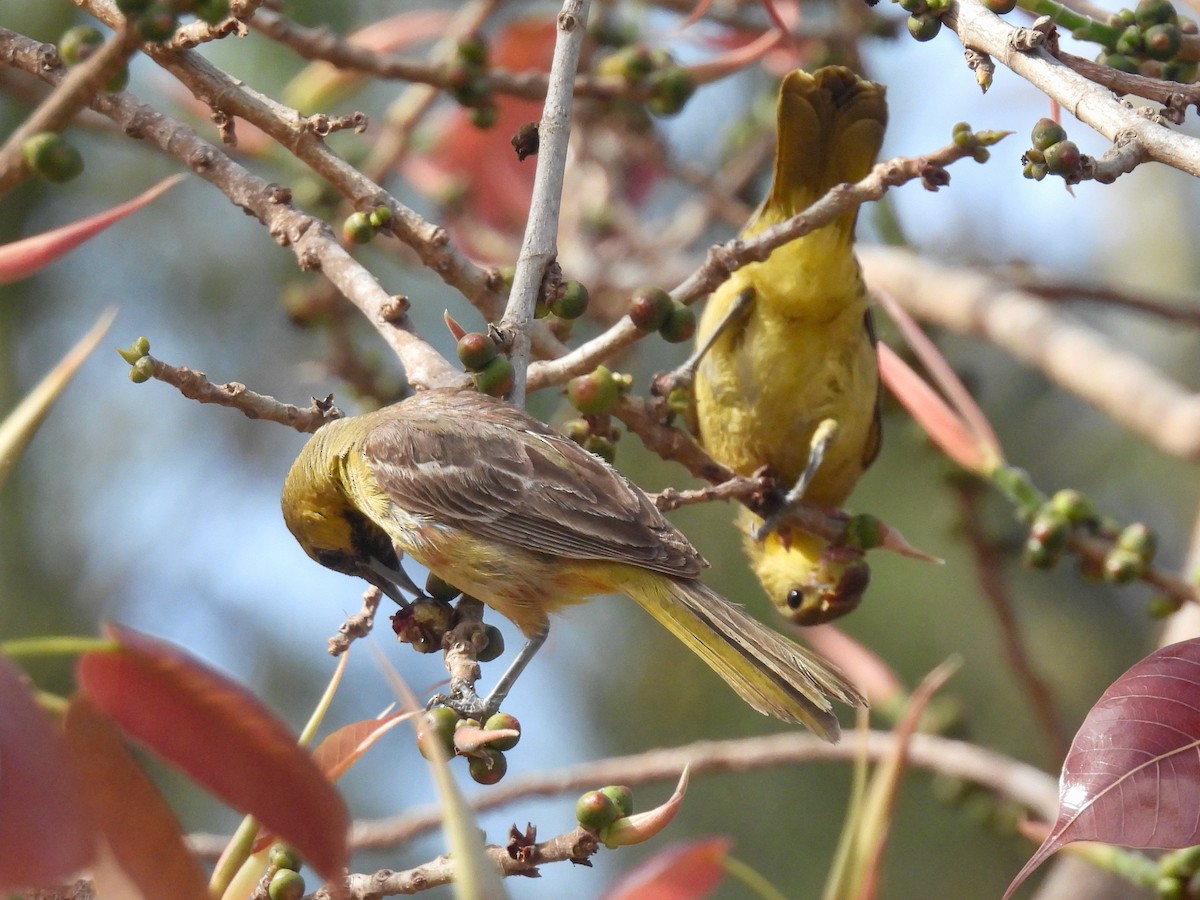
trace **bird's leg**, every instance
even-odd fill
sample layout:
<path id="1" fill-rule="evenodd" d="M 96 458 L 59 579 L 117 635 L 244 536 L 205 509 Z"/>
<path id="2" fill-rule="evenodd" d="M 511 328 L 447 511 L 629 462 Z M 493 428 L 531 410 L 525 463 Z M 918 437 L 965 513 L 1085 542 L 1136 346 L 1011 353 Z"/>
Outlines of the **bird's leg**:
<path id="1" fill-rule="evenodd" d="M 744 321 L 752 309 L 755 301 L 755 293 L 753 287 L 747 287 L 735 295 L 729 307 L 714 329 L 683 363 L 671 372 L 660 374 L 655 378 L 653 388 L 655 393 L 665 396 L 677 388 L 691 388 L 698 367 L 703 358 L 711 349 L 719 337 L 732 327 Z"/>
<path id="2" fill-rule="evenodd" d="M 519 677 L 545 641 L 548 634 L 548 627 L 540 633 L 530 637 L 493 688 L 485 698 L 479 698 L 473 683 L 478 674 L 477 665 L 472 677 L 451 677 L 451 694 L 433 696 L 427 707 L 446 706 L 458 712 L 465 717 L 476 719 L 482 723 L 496 713 Z M 448 652 L 447 664 L 451 665 Z"/>
<path id="3" fill-rule="evenodd" d="M 804 495 L 820 467 L 827 451 L 838 432 L 838 423 L 833 419 L 825 418 L 819 423 L 811 438 L 809 457 L 804 470 L 797 481 L 783 498 L 781 505 L 775 512 L 765 518 L 752 533 L 752 537 L 760 543 L 777 529 L 790 510 L 803 500 Z"/>
<path id="4" fill-rule="evenodd" d="M 519 677 L 544 643 L 548 635 L 549 628 L 548 624 L 540 633 L 530 637 L 493 688 L 489 693 L 484 701 L 489 716 L 498 710 Z"/>

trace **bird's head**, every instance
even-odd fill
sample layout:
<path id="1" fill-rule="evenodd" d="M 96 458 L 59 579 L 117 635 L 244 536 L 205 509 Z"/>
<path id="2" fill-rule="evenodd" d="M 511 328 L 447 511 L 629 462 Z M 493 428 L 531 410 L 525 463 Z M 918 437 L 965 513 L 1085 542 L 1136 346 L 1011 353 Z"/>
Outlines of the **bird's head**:
<path id="1" fill-rule="evenodd" d="M 747 541 L 752 568 L 779 612 L 797 625 L 806 626 L 826 623 L 849 613 L 859 605 L 869 583 L 870 573 L 861 551 L 844 547 L 832 547 L 820 537 L 795 531 L 786 542 L 773 532 L 762 543 Z"/>
<path id="2" fill-rule="evenodd" d="M 356 446 L 354 419 L 342 419 L 329 423 L 316 432 L 301 451 L 285 479 L 281 500 L 283 516 L 289 530 L 311 558 L 327 568 L 376 583 L 378 563 L 393 569 L 399 565 L 394 546 L 389 536 L 353 503 L 346 488 L 348 458 Z"/>

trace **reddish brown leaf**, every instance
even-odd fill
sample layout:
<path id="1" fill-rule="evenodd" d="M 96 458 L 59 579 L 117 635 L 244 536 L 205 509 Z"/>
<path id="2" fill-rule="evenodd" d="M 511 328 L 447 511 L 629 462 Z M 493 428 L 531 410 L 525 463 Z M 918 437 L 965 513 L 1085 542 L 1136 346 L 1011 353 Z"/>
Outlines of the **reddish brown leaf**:
<path id="1" fill-rule="evenodd" d="M 116 222 L 148 204 L 182 179 L 182 174 L 164 180 L 136 197 L 102 212 L 53 230 L 0 246 L 0 284 L 11 282 L 33 274 L 93 237 Z"/>
<path id="2" fill-rule="evenodd" d="M 73 697 L 64 720 L 64 736 L 83 784 L 90 811 L 106 842 L 102 864 L 94 868 L 93 875 L 98 894 L 103 897 L 152 898 L 172 897 L 181 900 L 209 900 L 206 879 L 195 857 L 187 849 L 182 829 L 169 806 L 130 753 L 113 722 L 83 694 Z"/>
<path id="3" fill-rule="evenodd" d="M 953 461 L 968 471 L 985 476 L 995 468 L 996 460 L 989 450 L 981 444 L 965 421 L 946 402 L 942 397 L 885 344 L 879 343 L 877 350 L 881 378 L 892 393 L 938 446 Z"/>
<path id="4" fill-rule="evenodd" d="M 625 875 L 606 896 L 605 900 L 700 900 L 711 895 L 716 889 L 726 873 L 724 860 L 733 843 L 725 836 L 675 844 L 654 855 Z"/>
<path id="5" fill-rule="evenodd" d="M 409 717 L 411 713 L 397 712 L 372 720 L 364 720 L 346 725 L 325 737 L 313 751 L 313 758 L 319 768 L 331 782 L 335 781 L 353 766 L 363 754 L 398 723 Z M 268 847 L 277 840 L 277 834 L 264 828 L 253 843 L 252 852 L 256 853 Z"/>
<path id="6" fill-rule="evenodd" d="M 378 719 L 355 722 L 338 729 L 323 739 L 313 752 L 313 759 L 331 782 L 337 780 L 379 739 L 401 721 L 409 717 L 410 713 L 396 712 Z"/>
<path id="7" fill-rule="evenodd" d="M 1009 897 L 1031 872 L 1056 850 L 1073 841 L 1095 841 L 1137 848 L 1176 849 L 1200 844 L 1200 753 L 1200 638 L 1164 647 L 1134 665 L 1108 688 L 1086 717 L 1072 743 L 1060 777 L 1058 817 L 1052 831 L 1011 884 L 1004 897 Z"/>
<path id="8" fill-rule="evenodd" d="M 175 765 L 233 807 L 249 813 L 291 845 L 321 875 L 330 880 L 342 878 L 346 857 L 347 812 L 339 795 L 285 725 L 247 690 L 173 645 L 112 624 L 106 631 L 122 645 L 118 650 L 89 652 L 79 660 L 78 679 L 81 688 L 130 735 Z"/>
<path id="9" fill-rule="evenodd" d="M 0 779 L 0 891 L 60 883 L 89 863 L 94 845 L 93 831 L 83 803 L 79 782 L 72 769 L 66 747 L 45 714 L 37 707 L 19 669 L 0 655 Z"/>

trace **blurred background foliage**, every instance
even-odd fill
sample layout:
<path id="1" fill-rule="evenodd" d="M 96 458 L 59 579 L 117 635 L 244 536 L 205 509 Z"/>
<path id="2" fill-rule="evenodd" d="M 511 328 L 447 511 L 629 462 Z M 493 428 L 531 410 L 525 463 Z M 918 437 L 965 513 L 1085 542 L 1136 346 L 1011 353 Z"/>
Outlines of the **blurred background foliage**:
<path id="1" fill-rule="evenodd" d="M 304 437 L 224 409 L 191 403 L 163 384 L 131 385 L 125 364 L 107 348 L 146 334 L 157 357 L 296 403 L 333 391 L 343 410 L 356 410 L 357 398 L 319 363 L 328 348 L 322 332 L 293 325 L 280 299 L 293 286 L 312 282 L 254 221 L 196 178 L 36 277 L 0 289 L 0 408 L 9 409 L 110 304 L 121 311 L 104 349 L 88 362 L 0 493 L 0 631 L 6 637 L 95 630 L 113 619 L 178 642 L 244 681 L 296 726 L 302 722 L 332 668 L 324 640 L 359 603 L 361 585 L 309 562 L 286 531 L 277 510 L 281 480 Z M 905 38 L 862 41 L 864 73 L 888 85 L 892 119 L 883 155 L 915 155 L 945 144 L 955 121 L 1018 132 L 981 165 L 958 163 L 949 188 L 933 195 L 910 183 L 859 217 L 862 241 L 902 235 L 925 254 L 964 265 L 1031 264 L 1059 276 L 1197 296 L 1197 185 L 1181 173 L 1150 165 L 1110 186 L 1083 184 L 1070 197 L 1059 182 L 1022 180 L 1018 161 L 1031 123 L 1047 113 L 1045 97 L 1004 70 L 982 98 L 951 37 L 919 45 Z M 852 497 L 851 508 L 877 514 L 947 564 L 936 567 L 876 552 L 872 556 L 873 582 L 863 607 L 839 625 L 881 655 L 909 685 L 951 654 L 965 662 L 946 690 L 962 706 L 962 732 L 975 741 L 1054 771 L 1002 653 L 996 622 L 975 578 L 948 465 L 902 412 L 888 406 L 883 454 Z M 703 666 L 631 604 L 615 598 L 574 610 L 558 623 L 544 652 L 508 703 L 526 727 L 521 747 L 510 754 L 510 775 L 703 739 L 766 733 L 777 727 L 740 704 Z M 946 334 L 940 338 L 995 426 L 1012 462 L 1028 469 L 1041 488 L 1078 487 L 1120 521 L 1145 520 L 1160 531 L 1164 565 L 1181 566 L 1197 506 L 1195 467 L 1166 457 L 994 348 Z M 1018 562 L 1023 533 L 1005 503 L 988 491 L 982 504 L 987 525 L 1003 547 L 1004 569 L 1028 651 L 1048 683 L 1068 736 L 1106 684 L 1155 644 L 1144 586 L 1118 590 L 1081 580 L 1068 564 L 1051 573 L 1023 571 Z M 718 833 L 735 836 L 734 852 L 791 897 L 818 896 L 847 802 L 848 768 L 817 766 L 698 778 L 669 839 Z M 930 777 L 917 772 L 905 784 L 886 869 L 885 897 L 996 897 L 1032 847 L 995 827 L 987 803 L 945 803 Z M 72 131 L 88 162 L 85 174 L 65 188 L 27 182 L 3 199 L 0 242 L 44 230 L 119 201 L 177 169 L 172 161 L 118 135 L 80 126 Z M 407 733 L 400 728 L 343 781 L 355 815 L 374 818 L 433 801 L 426 773 Z M 658 123 L 675 158 L 711 166 L 731 127 L 769 86 L 761 72 L 702 88 L 681 118 Z M 712 562 L 709 583 L 774 622 L 730 529 L 731 508 L 685 508 L 672 517 Z M 373 247 L 356 252 L 389 289 L 411 296 L 418 326 L 448 353 L 443 308 L 470 328 L 482 323 L 459 295 L 395 254 Z M 1074 311 L 1195 388 L 1196 333 L 1088 304 Z M 599 855 L 595 870 L 550 866 L 541 880 L 508 883 L 517 897 L 598 897 L 617 875 L 660 845 Z M 304 63 L 259 37 L 205 46 L 203 54 L 273 97 Z M 369 652 L 358 649 L 330 724 L 372 716 L 393 700 Z M 343 33 L 413 4 L 289 2 L 289 16 Z M 535 821 L 544 837 L 572 826 L 573 796 L 526 802 L 483 818 L 490 840 L 500 840 L 509 822 Z M 84 17 L 65 3 L 9 4 L 5 26 L 47 42 Z M 237 819 L 170 772 L 155 770 L 170 787 L 188 828 L 227 831 Z M 617 465 L 647 489 L 689 483 L 682 470 L 652 457 L 632 437 L 620 443 Z M 135 61 L 130 89 L 213 135 L 184 108 L 184 91 L 144 59 Z M 373 639 L 417 690 L 443 677 L 440 659 L 393 646 L 385 623 Z M 685 350 L 648 340 L 641 352 L 617 361 L 640 385 Z M 398 851 L 365 855 L 355 866 L 403 869 L 442 850 L 435 835 Z M 676 44 L 682 57 L 705 52 L 671 30 L 675 20 L 640 6 L 629 13 L 647 32 Z M 377 83 L 331 112 L 363 109 L 376 121 L 400 87 Z M 277 155 L 246 164 L 303 192 L 309 176 Z M 365 326 L 360 346 L 399 391 L 403 374 Z M 31 665 L 39 685 L 68 690 L 69 664 Z M 556 422 L 570 415 L 556 391 L 533 398 L 534 411 Z M 28 107 L 0 93 L 0 131 L 15 128 Z M 1071 134 L 1087 152 L 1103 152 L 1103 142 L 1075 122 Z M 335 146 L 350 156 L 366 137 L 338 136 Z M 398 186 L 396 195 L 436 216 L 429 203 Z M 665 787 L 639 789 L 646 806 L 669 793 Z M 553 7 L 532 3 L 516 11 L 549 17 Z M 673 203 L 678 186 L 662 188 L 658 204 Z M 732 881 L 717 896 L 746 896 Z"/>

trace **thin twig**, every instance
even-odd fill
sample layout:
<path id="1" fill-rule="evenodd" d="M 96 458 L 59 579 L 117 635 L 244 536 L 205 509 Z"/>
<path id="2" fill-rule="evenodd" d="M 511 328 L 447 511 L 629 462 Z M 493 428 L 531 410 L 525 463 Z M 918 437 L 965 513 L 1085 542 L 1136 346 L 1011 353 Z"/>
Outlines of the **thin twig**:
<path id="1" fill-rule="evenodd" d="M 705 741 L 628 756 L 584 763 L 557 770 L 513 777 L 467 799 L 476 812 L 496 809 L 526 798 L 556 796 L 609 784 L 635 785 L 676 780 L 685 765 L 694 777 L 710 773 L 743 772 L 820 762 L 852 763 L 862 754 L 874 761 L 890 753 L 896 737 L 889 732 L 872 731 L 848 736 L 840 744 L 830 744 L 802 731 L 721 741 Z M 976 784 L 1026 807 L 1043 820 L 1053 821 L 1057 811 L 1057 777 L 999 753 L 966 742 L 927 734 L 913 735 L 908 764 Z M 388 819 L 358 821 L 351 830 L 351 846 L 356 850 L 397 847 L 442 826 L 443 810 L 432 804 Z M 189 839 L 194 850 L 205 858 L 219 854 L 228 837 L 196 834 Z"/>
<path id="2" fill-rule="evenodd" d="M 557 235 L 571 121 L 573 85 L 586 28 L 589 0 L 566 0 L 557 17 L 557 36 L 543 112 L 538 129 L 539 147 L 529 215 L 507 307 L 500 324 L 510 341 L 510 354 L 515 370 L 514 386 L 511 394 L 512 403 L 524 406 L 526 376 L 531 346 L 529 330 L 550 267 L 557 258 Z"/>
<path id="3" fill-rule="evenodd" d="M 118 73 L 136 51 L 140 40 L 136 29 L 122 21 L 113 36 L 86 60 L 71 69 L 56 81 L 54 90 L 11 134 L 0 149 L 0 197 L 27 175 L 21 156 L 21 148 L 26 139 L 37 133 L 48 131 L 58 132 L 66 128 L 80 111 L 88 107 L 93 97 L 103 92 L 110 79 Z M 41 66 L 47 70 L 56 69 L 62 64 L 53 45 L 40 45 L 43 56 Z"/>
<path id="4" fill-rule="evenodd" d="M 201 139 L 191 128 L 152 109 L 127 91 L 117 95 L 103 93 L 92 98 L 91 107 L 116 123 L 126 134 L 143 139 L 177 160 L 223 192 L 233 203 L 256 217 L 276 242 L 291 249 L 303 270 L 319 270 L 363 313 L 402 360 L 411 382 L 424 386 L 461 383 L 463 374 L 410 329 L 405 305 L 384 290 L 375 277 L 340 245 L 326 223 L 291 206 L 291 191 L 253 175 L 217 147 Z M 44 45 L 0 27 L 0 57 L 54 85 L 63 77 L 61 69 L 44 67 Z"/>
<path id="5" fill-rule="evenodd" d="M 314 432 L 329 421 L 342 417 L 342 412 L 332 405 L 332 395 L 323 401 L 314 400 L 309 408 L 301 408 L 249 390 L 245 385 L 237 382 L 218 384 L 209 381 L 203 373 L 193 369 L 171 365 L 151 356 L 147 356 L 153 366 L 153 377 L 177 388 L 182 395 L 202 403 L 212 403 L 239 410 L 249 418 L 274 421 L 302 432 Z"/>
<path id="6" fill-rule="evenodd" d="M 1147 157 L 1200 177 L 1200 139 L 1183 134 L 1146 119 L 1114 98 L 1110 91 L 1074 71 L 1043 48 L 1021 51 L 1013 46 L 1012 40 L 1018 29 L 988 10 L 977 0 L 956 0 L 941 21 L 956 32 L 964 47 L 987 53 L 1055 101 L 1065 110 L 1112 141 L 1118 142 L 1121 137 L 1140 145 Z"/>
<path id="7" fill-rule="evenodd" d="M 846 212 L 866 202 L 879 199 L 892 188 L 914 180 L 921 180 L 927 188 L 935 190 L 950 180 L 945 166 L 974 154 L 974 149 L 953 143 L 923 156 L 895 158 L 876 165 L 866 177 L 857 183 L 837 185 L 803 212 L 748 239 L 736 239 L 710 248 L 704 263 L 669 293 L 675 301 L 688 304 L 711 292 L 742 266 L 767 259 L 776 249 L 830 223 Z M 528 377 L 530 390 L 563 383 L 571 377 L 591 371 L 595 366 L 632 345 L 645 335 L 626 316 L 602 334 L 559 358 L 531 364 Z"/>

